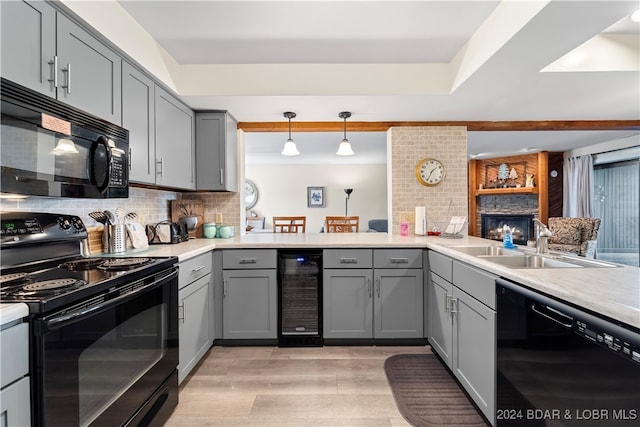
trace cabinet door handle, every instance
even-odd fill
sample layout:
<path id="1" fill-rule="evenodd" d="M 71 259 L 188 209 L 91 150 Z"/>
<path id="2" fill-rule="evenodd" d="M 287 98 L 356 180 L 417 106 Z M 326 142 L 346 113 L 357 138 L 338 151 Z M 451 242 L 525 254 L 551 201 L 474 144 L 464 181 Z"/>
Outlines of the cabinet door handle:
<path id="1" fill-rule="evenodd" d="M 445 295 L 445 299 L 444 308 L 445 313 L 449 313 L 451 307 L 450 296 L 447 292 Z"/>
<path id="2" fill-rule="evenodd" d="M 203 266 L 194 267 L 192 270 L 192 273 L 196 273 L 196 272 L 200 271 L 205 268 L 204 264 Z"/>
<path id="3" fill-rule="evenodd" d="M 184 321 L 185 317 L 185 315 L 184 304 L 178 306 L 178 319 Z"/>
<path id="4" fill-rule="evenodd" d="M 158 159 L 156 162 L 156 175 L 161 175 L 159 176 L 163 177 L 163 173 L 164 169 L 163 164 L 163 158 Z M 159 167 L 158 169 L 157 165 L 159 165 Z M 159 168 L 159 171 L 158 170 Z"/>
<path id="5" fill-rule="evenodd" d="M 129 160 L 128 158 L 129 166 L 129 171 L 131 171 L 132 167 L 132 151 L 130 147 L 129 150 Z"/>
<path id="6" fill-rule="evenodd" d="M 390 258 L 390 262 L 393 264 L 407 264 L 408 262 L 408 258 Z"/>
<path id="7" fill-rule="evenodd" d="M 228 280 L 225 279 L 223 282 L 223 298 L 226 298 L 228 290 Z"/>
<path id="8" fill-rule="evenodd" d="M 66 85 L 62 85 L 61 87 L 66 89 L 66 91 L 69 95 L 71 92 L 71 67 L 70 63 L 68 63 L 66 68 L 62 68 L 61 70 L 66 73 Z"/>
<path id="9" fill-rule="evenodd" d="M 377 290 L 377 294 L 379 300 L 380 298 L 381 279 L 377 278 L 376 280 Z"/>
<path id="10" fill-rule="evenodd" d="M 53 74 L 52 79 L 48 79 L 49 82 L 52 82 L 54 87 L 57 88 L 58 86 L 58 60 L 57 56 L 58 55 L 54 56 L 53 60 L 47 63 L 53 67 Z"/>
<path id="11" fill-rule="evenodd" d="M 254 258 L 244 258 L 239 260 L 239 264 L 256 264 L 257 262 L 258 261 Z"/>
<path id="12" fill-rule="evenodd" d="M 372 297 L 372 288 L 371 279 L 369 278 L 367 278 L 367 287 L 368 293 L 370 300 Z"/>
<path id="13" fill-rule="evenodd" d="M 220 185 L 223 185 L 224 183 L 224 170 L 222 167 L 220 170 Z"/>
<path id="14" fill-rule="evenodd" d="M 340 258 L 339 262 L 342 264 L 357 264 L 358 261 L 357 258 Z"/>
<path id="15" fill-rule="evenodd" d="M 458 298 L 450 298 L 451 308 L 450 306 L 450 311 L 452 315 L 452 316 L 457 313 L 458 313 Z"/>

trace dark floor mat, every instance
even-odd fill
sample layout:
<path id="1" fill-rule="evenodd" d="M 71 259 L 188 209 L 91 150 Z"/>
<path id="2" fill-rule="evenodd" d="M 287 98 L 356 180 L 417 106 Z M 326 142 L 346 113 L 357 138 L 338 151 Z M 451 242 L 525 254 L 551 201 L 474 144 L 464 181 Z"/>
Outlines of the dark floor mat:
<path id="1" fill-rule="evenodd" d="M 489 426 L 448 370 L 434 354 L 408 354 L 390 356 L 385 362 L 385 372 L 393 393 L 398 409 L 406 420 L 415 427 L 430 426 Z"/>

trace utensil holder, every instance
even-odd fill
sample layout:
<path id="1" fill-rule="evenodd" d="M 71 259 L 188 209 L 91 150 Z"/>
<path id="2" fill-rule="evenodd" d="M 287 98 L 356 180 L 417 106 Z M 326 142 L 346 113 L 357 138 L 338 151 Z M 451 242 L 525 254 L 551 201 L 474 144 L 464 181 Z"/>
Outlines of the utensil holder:
<path id="1" fill-rule="evenodd" d="M 104 230 L 105 234 L 103 241 L 105 245 L 104 250 L 109 253 L 117 253 L 126 251 L 126 228 L 124 224 L 117 224 L 113 225 L 106 225 Z"/>

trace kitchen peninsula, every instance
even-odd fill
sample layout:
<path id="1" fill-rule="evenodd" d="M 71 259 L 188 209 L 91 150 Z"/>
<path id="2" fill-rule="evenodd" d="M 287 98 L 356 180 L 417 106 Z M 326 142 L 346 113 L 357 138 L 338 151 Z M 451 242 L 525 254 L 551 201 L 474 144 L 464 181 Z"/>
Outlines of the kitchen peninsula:
<path id="1" fill-rule="evenodd" d="M 178 256 L 181 261 L 208 251 L 230 249 L 331 248 L 420 248 L 436 251 L 470 265 L 521 284 L 554 297 L 634 327 L 640 329 L 640 268 L 620 265 L 614 268 L 555 268 L 515 269 L 496 264 L 451 248 L 458 245 L 497 245 L 495 241 L 466 236 L 462 239 L 446 239 L 430 236 L 416 236 L 404 237 L 383 233 L 351 233 L 339 234 L 309 233 L 300 235 L 259 233 L 239 236 L 229 239 L 194 239 L 178 245 L 154 246 L 143 253 L 153 256 Z"/>

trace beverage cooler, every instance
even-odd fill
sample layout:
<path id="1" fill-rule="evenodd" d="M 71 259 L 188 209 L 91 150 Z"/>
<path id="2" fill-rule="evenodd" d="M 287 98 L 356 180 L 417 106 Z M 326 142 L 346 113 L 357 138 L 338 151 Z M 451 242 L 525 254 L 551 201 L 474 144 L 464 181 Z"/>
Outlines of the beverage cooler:
<path id="1" fill-rule="evenodd" d="M 278 304 L 279 309 L 278 324 L 278 346 L 322 346 L 322 288 L 321 284 L 322 270 L 322 251 L 289 251 L 281 250 L 278 254 Z"/>

